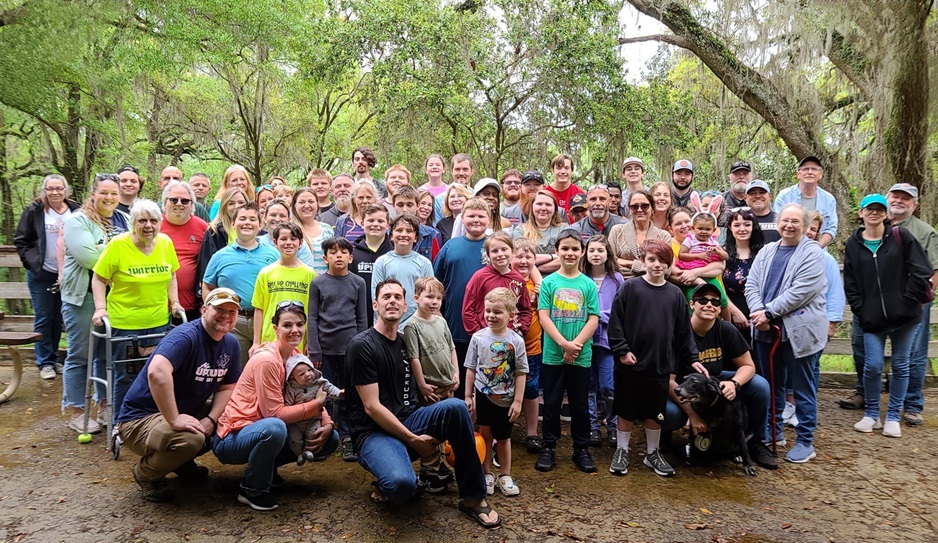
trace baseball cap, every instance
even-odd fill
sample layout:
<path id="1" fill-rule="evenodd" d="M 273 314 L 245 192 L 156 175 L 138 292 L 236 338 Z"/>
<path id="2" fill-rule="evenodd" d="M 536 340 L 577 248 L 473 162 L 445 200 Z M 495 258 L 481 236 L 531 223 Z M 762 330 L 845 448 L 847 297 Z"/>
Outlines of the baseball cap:
<path id="1" fill-rule="evenodd" d="M 747 194 L 750 190 L 757 188 L 763 189 L 767 192 L 771 193 L 769 186 L 766 182 L 762 180 L 756 179 L 747 184 L 746 190 Z"/>
<path id="2" fill-rule="evenodd" d="M 718 287 L 710 283 L 702 283 L 694 288 L 692 292 L 692 298 L 695 298 L 707 292 L 710 292 L 719 296 L 721 296 L 721 293 Z"/>
<path id="3" fill-rule="evenodd" d="M 692 172 L 694 171 L 694 167 L 692 162 L 688 160 L 684 159 L 680 159 L 674 163 L 673 170 L 672 168 L 672 173 L 680 170 L 684 169 L 688 170 Z"/>
<path id="4" fill-rule="evenodd" d="M 798 164 L 799 169 L 808 162 L 813 162 L 817 164 L 822 167 L 822 163 L 818 157 L 812 155 L 808 155 L 801 159 L 801 160 Z"/>
<path id="5" fill-rule="evenodd" d="M 904 192 L 909 195 L 913 197 L 917 202 L 918 198 L 918 190 L 915 186 L 908 183 L 897 183 L 890 188 L 888 192 Z"/>
<path id="6" fill-rule="evenodd" d="M 736 161 L 731 165 L 730 174 L 740 170 L 753 171 L 749 163 L 745 161 Z"/>
<path id="7" fill-rule="evenodd" d="M 139 173 L 138 169 L 131 165 L 127 164 L 126 164 L 122 166 L 117 170 L 117 175 L 126 171 L 130 171 L 138 175 L 139 175 Z"/>
<path id="8" fill-rule="evenodd" d="M 884 209 L 888 207 L 885 197 L 883 195 L 876 193 L 867 195 L 863 198 L 860 205 L 860 210 L 865 209 L 871 205 L 876 204 L 880 204 Z"/>
<path id="9" fill-rule="evenodd" d="M 570 210 L 581 207 L 585 208 L 587 204 L 587 198 L 586 194 L 580 193 L 576 193 L 570 200 Z"/>
<path id="10" fill-rule="evenodd" d="M 645 168 L 643 161 L 638 157 L 630 156 L 623 162 L 622 167 L 623 169 L 626 165 L 633 164 L 638 164 L 644 172 Z"/>
<path id="11" fill-rule="evenodd" d="M 216 307 L 228 303 L 234 303 L 240 311 L 241 307 L 240 303 L 241 299 L 232 289 L 224 287 L 220 287 L 213 290 L 208 296 L 204 304 L 204 305 Z"/>
<path id="12" fill-rule="evenodd" d="M 478 181 L 473 190 L 473 196 L 478 196 L 481 191 L 490 186 L 494 187 L 500 194 L 501 190 L 501 186 L 498 181 L 493 178 L 483 178 Z"/>
<path id="13" fill-rule="evenodd" d="M 521 180 L 522 184 L 523 184 L 529 181 L 535 181 L 541 184 L 545 184 L 545 180 L 543 174 L 538 170 L 526 170 L 522 176 Z"/>

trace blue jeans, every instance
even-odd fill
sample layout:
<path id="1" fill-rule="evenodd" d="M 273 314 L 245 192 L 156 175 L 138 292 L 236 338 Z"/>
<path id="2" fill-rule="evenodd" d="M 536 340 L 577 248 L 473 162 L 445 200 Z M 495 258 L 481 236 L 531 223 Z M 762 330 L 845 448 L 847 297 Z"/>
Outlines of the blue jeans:
<path id="1" fill-rule="evenodd" d="M 865 352 L 863 334 L 858 315 L 853 315 L 851 330 L 851 343 L 855 368 L 857 376 L 856 392 L 864 397 L 864 385 L 863 380 L 865 360 Z"/>
<path id="2" fill-rule="evenodd" d="M 346 388 L 345 369 L 345 356 L 327 355 L 323 354 L 321 369 L 324 378 L 341 389 Z M 329 400 L 326 406 L 328 411 L 334 420 L 340 436 L 344 437 L 350 434 L 348 425 L 344 400 Z"/>
<path id="3" fill-rule="evenodd" d="M 427 434 L 440 441 L 447 440 L 454 451 L 455 461 L 455 476 L 461 498 L 482 499 L 486 497 L 486 488 L 481 464 L 476 449 L 472 422 L 464 400 L 451 398 L 430 405 L 418 408 L 402 422 L 411 432 L 418 435 Z M 376 431 L 363 438 L 358 451 L 358 462 L 377 478 L 379 492 L 393 503 L 402 504 L 412 498 L 417 491 L 416 476 L 412 464 L 417 454 L 397 438 L 382 431 Z"/>
<path id="4" fill-rule="evenodd" d="M 817 425 L 817 398 L 819 382 L 819 361 L 822 350 L 804 357 L 796 358 L 789 342 L 781 342 L 775 355 L 774 364 L 774 386 L 776 435 L 780 438 L 783 434 L 783 424 L 782 415 L 785 404 L 786 386 L 788 375 L 792 375 L 792 380 L 796 412 L 799 424 L 796 428 L 797 442 L 806 445 L 813 445 L 813 435 Z M 755 344 L 757 370 L 759 375 L 769 376 L 769 358 L 772 344 L 756 340 Z M 769 442 L 772 438 L 771 427 L 767 424 L 765 431 L 765 440 Z"/>
<path id="5" fill-rule="evenodd" d="M 589 407 L 590 425 L 591 431 L 599 432 L 600 422 L 598 418 L 598 397 L 602 397 L 605 405 L 605 425 L 610 433 L 616 432 L 617 418 L 612 411 L 614 386 L 613 381 L 614 359 L 612 351 L 608 349 L 594 344 L 592 352 L 592 363 L 590 369 L 590 380 Z"/>
<path id="6" fill-rule="evenodd" d="M 904 411 L 908 413 L 922 413 L 924 409 L 924 400 L 923 389 L 926 372 L 929 363 L 928 352 L 928 345 L 930 337 L 930 311 L 932 302 L 924 305 L 921 321 L 916 328 L 909 360 L 909 381 L 904 403 Z"/>
<path id="7" fill-rule="evenodd" d="M 526 382 L 524 394 L 524 399 L 527 400 L 537 399 L 540 394 L 540 369 L 542 365 L 542 354 L 535 355 L 529 355 L 528 358 L 529 371 L 526 375 Z"/>
<path id="8" fill-rule="evenodd" d="M 112 338 L 141 336 L 156 334 L 163 334 L 169 330 L 169 323 L 152 328 L 137 330 L 128 330 L 111 327 L 112 349 L 111 354 L 113 377 L 112 403 L 115 416 L 118 413 L 123 401 L 124 397 L 138 374 L 128 372 L 127 363 L 118 363 L 127 359 L 127 349 L 133 345 L 131 341 L 116 340 Z M 97 345 L 95 352 L 95 360 L 96 368 L 100 361 L 103 366 L 106 362 L 106 354 L 104 340 L 100 338 L 95 338 Z M 148 347 L 158 344 L 161 338 L 153 338 L 138 341 L 138 347 Z"/>
<path id="9" fill-rule="evenodd" d="M 83 408 L 87 383 L 87 371 L 89 364 L 89 349 L 91 320 L 94 312 L 94 304 L 90 291 L 80 306 L 71 304 L 67 302 L 62 302 L 62 314 L 68 343 L 66 359 L 63 372 L 63 393 L 62 408 L 72 407 Z M 93 374 L 101 378 L 105 377 L 104 360 L 95 355 Z M 103 385 L 96 383 L 96 401 L 105 398 L 106 391 Z"/>
<path id="10" fill-rule="evenodd" d="M 212 441 L 214 453 L 221 463 L 235 465 L 247 464 L 240 486 L 251 497 L 270 491 L 272 480 L 277 467 L 296 461 L 296 456 L 290 449 L 287 439 L 287 426 L 281 419 L 271 417 L 262 419 L 236 431 L 230 432 L 224 439 L 215 434 Z M 333 431 L 332 435 L 317 455 L 324 457 L 332 454 L 337 449 L 339 440 L 337 431 Z"/>
<path id="11" fill-rule="evenodd" d="M 880 419 L 879 408 L 882 386 L 882 373 L 884 366 L 884 358 L 885 344 L 887 337 L 892 341 L 892 355 L 891 359 L 892 375 L 889 390 L 889 401 L 886 420 L 899 421 L 909 382 L 909 357 L 918 324 L 911 324 L 890 332 L 864 333 L 865 362 L 863 375 L 864 387 L 865 415 L 874 419 Z"/>
<path id="12" fill-rule="evenodd" d="M 739 389 L 739 397 L 747 408 L 748 420 L 746 431 L 747 435 L 752 435 L 761 439 L 768 424 L 768 416 L 770 405 L 770 386 L 767 380 L 757 373 L 753 378 Z M 680 429 L 687 421 L 687 417 L 684 411 L 669 398 L 666 409 L 664 422 L 661 427 L 665 431 L 672 431 Z M 735 377 L 736 371 L 724 371 L 719 374 L 720 381 L 727 381 Z"/>
<path id="13" fill-rule="evenodd" d="M 48 290 L 55 284 L 58 274 L 44 270 L 37 274 L 30 271 L 26 272 L 27 283 L 35 316 L 33 331 L 41 334 L 41 339 L 34 344 L 35 355 L 37 367 L 52 366 L 58 362 L 58 345 L 63 329 L 63 320 L 61 312 L 61 297 L 59 293 L 53 293 Z"/>

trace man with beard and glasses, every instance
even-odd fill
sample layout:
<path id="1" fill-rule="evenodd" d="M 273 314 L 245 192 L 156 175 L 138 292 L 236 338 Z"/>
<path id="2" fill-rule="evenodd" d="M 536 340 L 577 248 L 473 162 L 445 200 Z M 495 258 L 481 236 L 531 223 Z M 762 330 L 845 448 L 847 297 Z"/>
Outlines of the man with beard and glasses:
<path id="1" fill-rule="evenodd" d="M 517 203 L 504 208 L 501 214 L 504 218 L 508 219 L 513 225 L 517 225 L 526 222 L 531 213 L 531 207 L 535 196 L 540 189 L 544 187 L 545 181 L 543 174 L 538 170 L 527 170 L 520 177 L 521 182 L 519 199 Z"/>
<path id="2" fill-rule="evenodd" d="M 587 216 L 572 226 L 580 232 L 585 242 L 595 235 L 608 235 L 610 228 L 618 224 L 625 224 L 628 220 L 611 213 L 609 209 L 610 194 L 607 185 L 592 185 L 588 190 L 586 197 Z"/>
<path id="3" fill-rule="evenodd" d="M 351 191 L 354 181 L 350 174 L 340 173 L 335 176 L 332 180 L 331 187 L 331 193 L 334 204 L 327 209 L 320 211 L 318 220 L 331 226 L 335 227 L 338 218 L 351 210 Z"/>
<path id="4" fill-rule="evenodd" d="M 690 201 L 692 194 L 698 192 L 691 188 L 694 178 L 694 166 L 692 162 L 686 159 L 681 159 L 676 161 L 673 167 L 671 176 L 673 189 L 673 200 L 675 208 L 686 208 L 690 207 Z"/>
<path id="5" fill-rule="evenodd" d="M 500 212 L 504 212 L 506 208 L 514 205 L 520 203 L 522 191 L 522 182 L 521 184 L 522 173 L 516 169 L 510 169 L 502 174 L 500 181 L 502 188 L 502 201 L 500 205 Z"/>

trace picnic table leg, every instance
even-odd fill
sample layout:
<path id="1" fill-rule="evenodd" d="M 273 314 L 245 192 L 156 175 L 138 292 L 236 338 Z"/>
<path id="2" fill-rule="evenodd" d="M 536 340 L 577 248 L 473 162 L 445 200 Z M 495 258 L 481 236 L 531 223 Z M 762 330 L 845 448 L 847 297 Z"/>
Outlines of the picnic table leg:
<path id="1" fill-rule="evenodd" d="M 22 363 L 19 351 L 19 349 L 14 346 L 10 346 L 8 349 L 12 358 L 13 366 L 13 374 L 10 382 L 4 391 L 0 395 L 0 404 L 4 403 L 10 399 L 17 389 L 20 383 L 22 374 Z"/>

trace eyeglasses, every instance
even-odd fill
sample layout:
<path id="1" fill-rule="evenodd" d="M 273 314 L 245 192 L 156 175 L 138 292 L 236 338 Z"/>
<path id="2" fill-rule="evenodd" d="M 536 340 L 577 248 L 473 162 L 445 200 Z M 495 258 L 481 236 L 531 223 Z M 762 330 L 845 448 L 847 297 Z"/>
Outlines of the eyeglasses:
<path id="1" fill-rule="evenodd" d="M 642 204 L 631 204 L 628 206 L 631 211 L 646 211 L 651 207 L 650 204 L 644 203 Z"/>
<path id="2" fill-rule="evenodd" d="M 519 186 L 522 184 L 520 180 L 510 179 L 512 180 L 506 180 L 501 183 L 505 186 Z"/>
<path id="3" fill-rule="evenodd" d="M 277 304 L 276 309 L 285 309 L 291 307 L 297 307 L 301 309 L 301 310 L 305 309 L 303 303 L 299 301 L 290 300 L 286 300 Z"/>
<path id="4" fill-rule="evenodd" d="M 64 192 L 66 189 L 63 187 L 46 187 L 44 190 L 47 192 Z"/>
<path id="5" fill-rule="evenodd" d="M 240 304 L 241 300 L 240 296 L 234 293 L 230 293 L 225 291 L 215 292 L 210 294 L 208 301 L 210 302 L 216 300 L 229 300 L 234 302 Z"/>
<path id="6" fill-rule="evenodd" d="M 720 298 L 703 297 L 699 297 L 694 300 L 697 304 L 705 305 L 709 304 L 714 307 L 721 307 L 721 302 Z"/>
<path id="7" fill-rule="evenodd" d="M 187 206 L 191 204 L 192 200 L 187 198 L 170 197 L 166 199 L 171 203 L 175 205 L 181 204 Z"/>
<path id="8" fill-rule="evenodd" d="M 822 168 L 811 166 L 806 166 L 799 168 L 800 171 L 811 172 L 818 172 L 822 171 Z"/>

